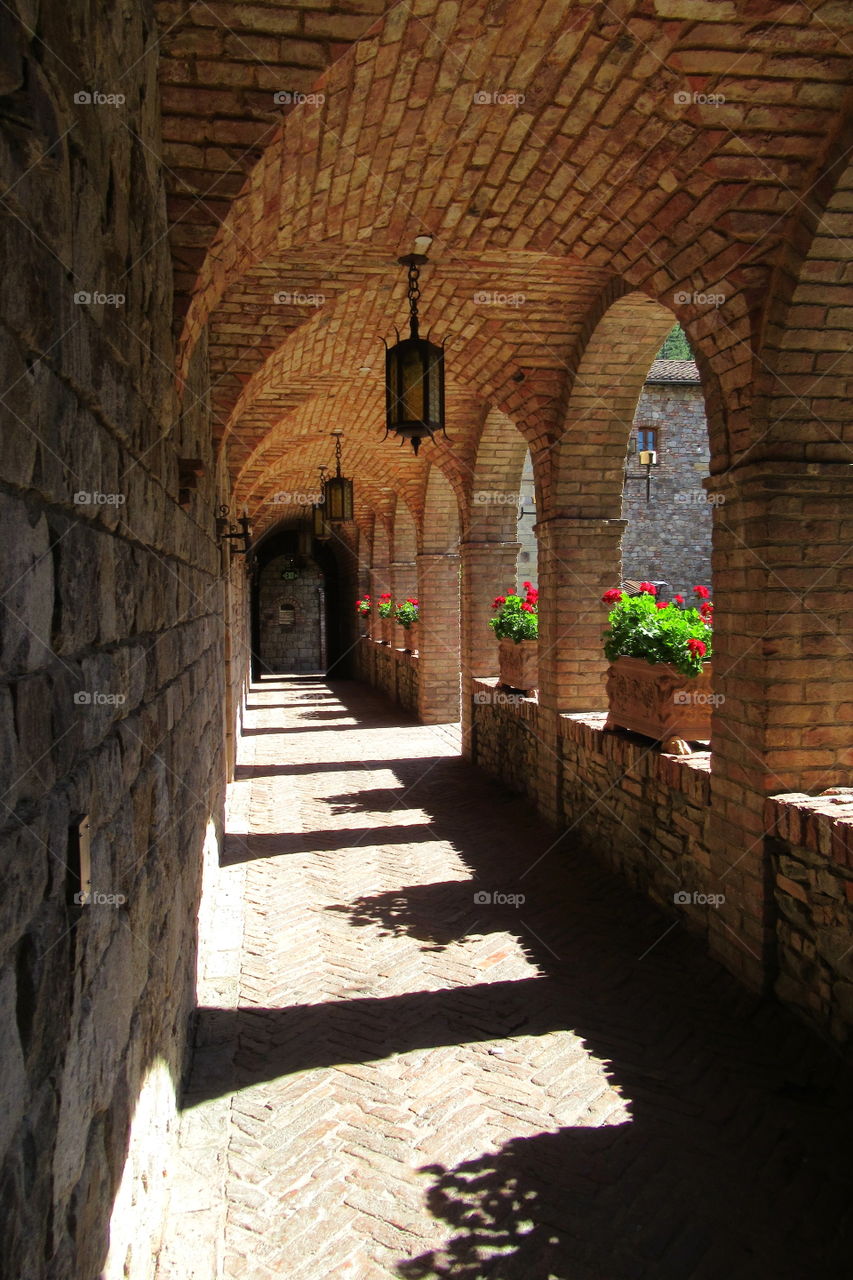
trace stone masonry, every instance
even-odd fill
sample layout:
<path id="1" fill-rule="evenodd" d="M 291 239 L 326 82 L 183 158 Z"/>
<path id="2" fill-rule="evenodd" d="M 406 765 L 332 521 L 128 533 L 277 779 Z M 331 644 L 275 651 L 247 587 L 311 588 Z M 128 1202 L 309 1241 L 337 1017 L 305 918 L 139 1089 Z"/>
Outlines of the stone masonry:
<path id="1" fill-rule="evenodd" d="M 702 389 L 694 361 L 659 360 L 654 363 L 638 403 L 632 434 L 632 450 L 636 448 L 639 432 L 650 429 L 655 431 L 657 463 L 652 469 L 650 499 L 646 500 L 645 468 L 640 466 L 635 451 L 628 456 L 627 474 L 635 478 L 626 481 L 621 517 L 627 522 L 622 542 L 622 579 L 666 581 L 672 591 L 688 595 L 695 584 L 711 584 L 711 550 L 712 508 L 702 482 L 708 474 L 710 452 Z"/>

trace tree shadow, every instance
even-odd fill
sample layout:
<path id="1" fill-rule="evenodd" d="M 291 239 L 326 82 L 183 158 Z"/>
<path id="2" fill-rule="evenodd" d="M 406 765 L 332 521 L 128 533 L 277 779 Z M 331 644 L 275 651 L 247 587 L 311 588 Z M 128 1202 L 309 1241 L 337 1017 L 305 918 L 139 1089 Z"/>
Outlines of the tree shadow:
<path id="1" fill-rule="evenodd" d="M 326 910 L 349 916 L 351 924 L 356 927 L 377 927 L 379 936 L 408 936 L 426 944 L 421 951 L 440 952 L 467 936 L 506 932 L 524 935 L 524 928 L 519 919 L 519 908 L 510 901 L 521 893 L 517 886 L 499 890 L 481 890 L 476 881 L 466 879 L 415 885 L 357 898 L 351 904 L 328 906 Z"/>

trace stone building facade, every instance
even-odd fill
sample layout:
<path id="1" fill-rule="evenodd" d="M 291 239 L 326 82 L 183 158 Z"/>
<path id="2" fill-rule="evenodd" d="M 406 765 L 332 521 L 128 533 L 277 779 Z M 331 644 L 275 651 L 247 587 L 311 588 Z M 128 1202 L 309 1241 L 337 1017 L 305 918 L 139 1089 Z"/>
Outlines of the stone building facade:
<path id="1" fill-rule="evenodd" d="M 259 576 L 260 670 L 269 673 L 305 673 L 326 670 L 326 603 L 325 578 L 319 566 L 311 559 L 301 561 L 295 571 L 299 575 L 293 578 L 282 576 L 293 571 L 294 557 L 280 555 L 265 565 Z"/>
<path id="2" fill-rule="evenodd" d="M 711 503 L 701 483 L 708 474 L 710 451 L 702 390 L 695 362 L 686 360 L 655 360 L 638 402 L 631 435 L 622 516 L 627 522 L 622 541 L 622 579 L 666 581 L 672 592 L 688 593 L 693 585 L 711 583 Z M 645 469 L 638 464 L 637 450 L 652 446 L 656 451 L 648 502 L 646 498 Z"/>

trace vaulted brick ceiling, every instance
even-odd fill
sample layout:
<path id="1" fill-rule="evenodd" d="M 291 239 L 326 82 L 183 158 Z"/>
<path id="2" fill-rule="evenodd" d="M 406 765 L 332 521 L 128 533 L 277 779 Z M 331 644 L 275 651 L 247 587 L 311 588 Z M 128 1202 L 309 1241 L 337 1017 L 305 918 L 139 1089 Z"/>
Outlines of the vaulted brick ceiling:
<path id="1" fill-rule="evenodd" d="M 239 499 L 270 520 L 269 494 L 316 487 L 317 463 L 331 461 L 331 427 L 345 427 L 345 459 L 375 505 L 399 493 L 417 510 L 428 459 L 436 460 L 459 491 L 470 485 L 478 434 L 489 403 L 507 411 L 535 448 L 558 432 L 576 346 L 605 291 L 629 287 L 661 300 L 681 318 L 697 341 L 715 331 L 722 377 L 728 348 L 750 349 L 760 333 L 766 293 L 839 126 L 853 52 L 853 16 L 847 4 L 777 4 L 761 0 L 630 0 L 618 6 L 564 0 L 424 0 L 415 7 L 360 0 L 333 6 L 169 2 L 160 3 L 164 128 L 183 370 L 206 326 L 214 388 L 211 408 Z M 423 320 L 447 341 L 449 445 L 425 446 L 420 459 L 382 439 L 381 343 L 406 317 L 404 277 L 395 260 L 424 231 L 435 238 L 423 282 Z M 279 107 L 274 92 L 317 94 L 323 100 Z M 723 292 L 725 309 L 693 300 Z"/>

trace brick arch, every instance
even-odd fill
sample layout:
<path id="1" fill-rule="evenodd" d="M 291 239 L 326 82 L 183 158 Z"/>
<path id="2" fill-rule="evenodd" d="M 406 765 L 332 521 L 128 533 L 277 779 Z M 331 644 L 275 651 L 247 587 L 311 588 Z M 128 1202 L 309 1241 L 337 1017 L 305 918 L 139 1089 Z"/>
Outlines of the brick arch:
<path id="1" fill-rule="evenodd" d="M 517 517 L 522 473 L 529 443 L 511 418 L 498 408 L 489 407 L 484 417 L 471 478 L 469 504 L 467 512 L 466 535 L 468 539 L 515 543 L 517 534 Z"/>
<path id="2" fill-rule="evenodd" d="M 572 378 L 560 437 L 547 459 L 534 455 L 534 467 L 542 487 L 543 513 L 617 519 L 621 512 L 624 470 L 628 438 L 642 389 L 654 357 L 675 319 L 673 312 L 644 294 L 635 292 L 624 294 L 608 304 L 591 331 Z"/>
<path id="3" fill-rule="evenodd" d="M 768 269 L 765 260 L 784 238 L 784 220 L 795 207 L 814 165 L 815 111 L 792 92 L 803 76 L 797 59 L 773 60 L 773 30 L 757 32 L 751 11 L 699 24 L 687 3 L 657 21 L 631 8 L 619 22 L 609 21 L 595 5 L 581 11 L 565 5 L 526 8 L 501 21 L 489 0 L 470 0 L 460 15 L 450 12 L 440 42 L 427 18 L 396 7 L 328 70 L 320 83 L 326 103 L 294 110 L 266 146 L 241 193 L 233 200 L 201 269 L 184 331 L 181 367 L 229 285 L 290 247 L 335 239 L 385 245 L 392 254 L 423 229 L 464 252 L 474 242 L 511 254 L 526 248 L 562 256 L 580 244 L 586 264 L 617 272 L 661 297 L 682 279 L 694 289 L 708 288 L 706 264 L 731 272 L 731 297 L 759 289 Z M 472 101 L 482 67 L 510 65 L 526 108 L 516 116 L 484 112 Z M 804 10 L 784 30 L 792 55 L 836 51 L 839 35 L 817 16 Z M 700 84 L 705 94 L 724 89 L 725 108 L 678 104 Z M 835 79 L 822 86 L 824 112 L 841 114 L 844 89 Z M 771 60 L 760 113 L 755 111 L 755 67 Z M 441 59 L 450 42 L 458 74 L 448 76 Z M 596 147 L 613 140 L 614 92 L 618 92 L 618 146 Z M 721 71 L 708 73 L 707 50 L 716 48 Z M 776 140 L 779 132 L 789 136 L 782 164 Z M 755 200 L 756 164 L 764 198 Z M 529 35 L 531 57 L 517 58 Z"/>
<path id="4" fill-rule="evenodd" d="M 853 126 L 845 134 L 842 156 L 823 172 L 812 193 L 811 206 L 804 215 L 787 260 L 777 273 L 777 290 L 769 316 L 755 403 L 756 430 L 760 433 L 749 457 L 849 463 L 853 457 L 853 416 L 850 411 L 850 389 L 853 372 L 850 274 L 853 258 L 853 162 L 849 158 Z"/>
<path id="5" fill-rule="evenodd" d="M 424 491 L 420 546 L 423 553 L 444 554 L 458 554 L 460 526 L 459 501 L 450 482 L 438 466 L 430 466 Z"/>

